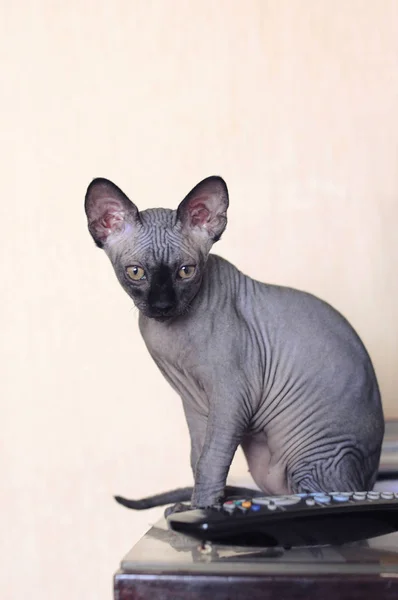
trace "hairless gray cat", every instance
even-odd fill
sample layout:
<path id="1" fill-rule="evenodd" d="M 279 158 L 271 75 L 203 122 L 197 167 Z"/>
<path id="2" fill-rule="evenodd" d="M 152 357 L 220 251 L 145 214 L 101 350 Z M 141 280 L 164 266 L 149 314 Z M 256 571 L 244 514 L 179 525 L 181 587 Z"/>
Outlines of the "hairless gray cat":
<path id="1" fill-rule="evenodd" d="M 328 304 L 308 293 L 289 288 L 261 283 L 245 275 L 223 258 L 209 253 L 214 242 L 219 240 L 227 224 L 228 190 L 223 178 L 214 176 L 201 181 L 174 210 L 159 208 L 140 211 L 116 185 L 105 179 L 95 179 L 88 187 L 85 204 L 89 230 L 95 242 L 109 257 L 119 281 L 140 311 L 139 328 L 150 354 L 164 376 L 181 397 L 191 439 L 191 465 L 194 477 L 191 506 L 204 507 L 215 504 L 225 493 L 227 475 L 237 447 L 241 445 L 253 479 L 263 492 L 271 494 L 340 490 L 348 491 L 372 489 L 376 479 L 384 430 L 384 420 L 378 385 L 370 358 L 359 337 L 344 317 Z M 187 489 L 173 495 L 160 495 L 144 506 L 186 499 Z M 118 498 L 125 505 L 140 508 L 139 503 Z"/>

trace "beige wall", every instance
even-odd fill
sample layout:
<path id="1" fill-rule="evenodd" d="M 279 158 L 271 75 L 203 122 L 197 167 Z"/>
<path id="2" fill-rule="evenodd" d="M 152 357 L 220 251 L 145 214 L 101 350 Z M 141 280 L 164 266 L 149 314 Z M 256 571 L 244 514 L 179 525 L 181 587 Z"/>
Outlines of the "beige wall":
<path id="1" fill-rule="evenodd" d="M 396 390 L 398 383 L 398 244 L 396 232 L 398 213 L 398 2 L 386 0 L 197 0 L 35 1 L 2 1 L 0 22 L 1 74 L 1 230 L 3 285 L 1 312 L 1 479 L 0 594 L 4 600 L 28 597 L 36 600 L 105 599 L 111 597 L 111 576 L 123 554 L 162 510 L 132 514 L 114 504 L 112 493 L 138 496 L 190 482 L 187 435 L 179 400 L 164 382 L 147 355 L 137 327 L 137 313 L 117 283 L 106 257 L 94 247 L 87 233 L 82 203 L 86 186 L 95 175 L 113 178 L 142 208 L 159 205 L 174 207 L 198 180 L 215 172 L 224 176 L 231 190 L 230 227 L 216 250 L 256 278 L 304 288 L 330 301 L 350 319 L 368 346 L 379 376 L 387 415 L 398 416 Z M 232 471 L 237 478 L 246 470 L 240 455 Z"/>

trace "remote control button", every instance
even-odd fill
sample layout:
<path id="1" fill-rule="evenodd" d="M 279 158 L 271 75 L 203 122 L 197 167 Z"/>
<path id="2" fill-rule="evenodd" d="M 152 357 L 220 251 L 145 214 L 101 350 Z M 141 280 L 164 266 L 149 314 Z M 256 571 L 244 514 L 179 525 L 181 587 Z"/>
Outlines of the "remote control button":
<path id="1" fill-rule="evenodd" d="M 367 498 L 370 500 L 376 500 L 380 499 L 380 492 L 371 491 L 367 493 Z"/>
<path id="2" fill-rule="evenodd" d="M 280 496 L 276 497 L 273 499 L 274 503 L 278 506 L 287 506 L 296 504 L 300 502 L 301 500 L 302 499 L 293 495 L 287 495 L 285 496 Z"/>
<path id="3" fill-rule="evenodd" d="M 310 495 L 307 493 L 298 493 L 294 494 L 294 495 L 301 499 L 304 498 L 306 498 Z"/>
<path id="4" fill-rule="evenodd" d="M 307 497 L 306 501 L 305 501 L 308 506 L 314 506 L 316 503 L 314 498 L 312 497 L 308 498 Z"/>
<path id="5" fill-rule="evenodd" d="M 268 509 L 271 510 L 275 510 L 277 509 L 277 505 L 273 502 L 270 502 L 267 506 Z"/>
<path id="6" fill-rule="evenodd" d="M 364 501 L 366 498 L 366 492 L 355 492 L 352 497 L 354 501 L 355 500 L 360 501 Z"/>
<path id="7" fill-rule="evenodd" d="M 274 500 L 273 499 L 272 497 L 256 497 L 255 499 L 255 503 L 261 505 L 267 505 Z"/>
<path id="8" fill-rule="evenodd" d="M 349 496 L 342 494 L 335 494 L 331 497 L 333 497 L 333 501 L 334 500 L 337 502 L 346 502 L 349 500 Z"/>
<path id="9" fill-rule="evenodd" d="M 250 508 L 251 504 L 251 502 L 249 501 L 241 500 L 237 500 L 236 499 L 235 504 L 236 509 L 242 513 L 246 513 L 249 508 Z"/>
<path id="10" fill-rule="evenodd" d="M 392 492 L 381 492 L 381 498 L 386 499 L 393 499 L 394 497 L 394 493 Z"/>
<path id="11" fill-rule="evenodd" d="M 251 510 L 256 512 L 261 510 L 261 506 L 257 504 L 252 504 L 251 509 Z"/>
<path id="12" fill-rule="evenodd" d="M 327 504 L 331 502 L 331 496 L 324 494 L 317 494 L 314 498 L 315 501 L 323 504 Z"/>
<path id="13" fill-rule="evenodd" d="M 223 503 L 223 509 L 231 513 L 235 511 L 236 506 L 234 501 L 228 501 Z"/>

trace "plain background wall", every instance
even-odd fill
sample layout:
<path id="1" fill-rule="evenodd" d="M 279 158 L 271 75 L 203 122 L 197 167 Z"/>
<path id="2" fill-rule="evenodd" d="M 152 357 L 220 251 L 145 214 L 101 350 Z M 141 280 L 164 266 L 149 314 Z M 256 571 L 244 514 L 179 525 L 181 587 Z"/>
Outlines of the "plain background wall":
<path id="1" fill-rule="evenodd" d="M 369 349 L 379 377 L 387 416 L 398 416 L 396 389 L 398 382 L 398 238 L 396 228 L 398 213 L 398 2 L 386 0 L 116 0 L 105 2 L 91 0 L 3 2 L 0 21 L 1 75 L 1 311 L 1 480 L 0 592 L 2 598 L 109 600 L 113 575 L 122 556 L 163 510 L 137 514 L 124 510 L 111 500 L 114 492 L 136 497 L 191 482 L 188 437 L 179 399 L 167 385 L 148 356 L 138 331 L 136 310 L 118 284 L 105 255 L 94 247 L 86 229 L 83 202 L 86 186 L 95 175 L 111 178 L 142 208 L 153 206 L 174 207 L 201 178 L 220 173 L 230 186 L 229 230 L 215 249 L 255 278 L 309 290 L 331 302 L 351 320 Z M 236 479 L 246 474 L 241 454 L 232 469 Z"/>

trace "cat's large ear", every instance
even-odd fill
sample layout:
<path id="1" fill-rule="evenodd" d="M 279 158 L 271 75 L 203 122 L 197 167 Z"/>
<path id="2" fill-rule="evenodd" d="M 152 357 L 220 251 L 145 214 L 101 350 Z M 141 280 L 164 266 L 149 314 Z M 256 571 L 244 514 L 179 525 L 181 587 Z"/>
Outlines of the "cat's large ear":
<path id="1" fill-rule="evenodd" d="M 227 211 L 229 203 L 228 194 L 228 190 L 225 181 L 220 177 L 216 176 L 212 176 L 205 179 L 195 186 L 180 204 L 177 210 L 177 216 L 184 228 L 193 229 L 197 229 L 207 233 L 213 242 L 219 240 L 227 224 Z"/>
<path id="2" fill-rule="evenodd" d="M 85 198 L 85 209 L 88 221 L 88 228 L 96 244 L 101 248 L 110 240 L 113 235 L 118 234 L 124 230 L 128 224 L 132 225 L 140 223 L 138 209 L 121 190 L 109 180 L 102 178 L 97 178 L 92 181 L 87 190 Z"/>

